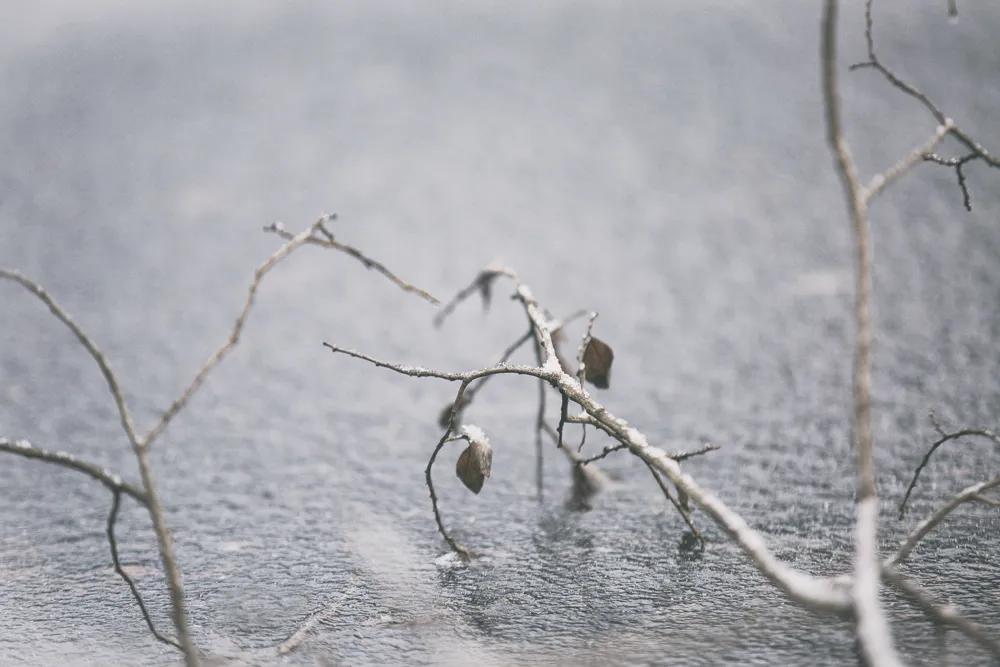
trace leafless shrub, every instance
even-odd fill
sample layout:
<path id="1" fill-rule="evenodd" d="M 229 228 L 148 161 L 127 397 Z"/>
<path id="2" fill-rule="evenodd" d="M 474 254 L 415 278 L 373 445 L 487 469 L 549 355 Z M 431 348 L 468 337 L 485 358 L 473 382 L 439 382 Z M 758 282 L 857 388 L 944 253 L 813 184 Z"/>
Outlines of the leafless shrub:
<path id="1" fill-rule="evenodd" d="M 66 453 L 39 448 L 26 441 L 0 437 L 0 451 L 65 467 L 87 475 L 100 482 L 111 491 L 112 499 L 106 530 L 115 572 L 127 583 L 152 634 L 160 641 L 182 650 L 188 666 L 200 665 L 200 655 L 189 629 L 181 574 L 147 454 L 153 443 L 184 408 L 209 374 L 238 344 L 262 280 L 272 268 L 301 246 L 311 244 L 343 252 L 361 261 L 367 268 L 376 270 L 401 288 L 436 304 L 435 298 L 397 277 L 383 265 L 369 258 L 356 248 L 336 241 L 326 225 L 336 216 L 324 215 L 301 233 L 292 235 L 278 222 L 264 229 L 282 237 L 287 242 L 255 270 L 246 300 L 227 339 L 204 363 L 192 380 L 144 436 L 139 434 L 129 411 L 120 382 L 103 352 L 71 317 L 40 285 L 14 270 L 0 268 L 0 277 L 18 284 L 47 305 L 53 315 L 69 328 L 98 365 L 116 405 L 122 427 L 138 463 L 142 485 L 137 486 L 124 481 L 117 475 Z M 123 493 L 144 506 L 149 514 L 157 537 L 160 556 L 170 594 L 175 638 L 164 634 L 156 629 L 137 587 L 120 563 L 114 530 Z"/>

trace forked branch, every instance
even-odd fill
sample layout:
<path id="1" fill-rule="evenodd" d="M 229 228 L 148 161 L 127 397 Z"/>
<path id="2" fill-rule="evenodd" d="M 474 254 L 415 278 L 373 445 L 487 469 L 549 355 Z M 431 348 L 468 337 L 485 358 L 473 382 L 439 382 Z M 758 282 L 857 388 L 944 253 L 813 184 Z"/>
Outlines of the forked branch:
<path id="1" fill-rule="evenodd" d="M 86 474 L 112 490 L 113 502 L 107 525 L 107 534 L 116 571 L 128 584 L 153 635 L 159 640 L 181 649 L 189 667 L 200 665 L 200 655 L 189 631 L 182 583 L 170 533 L 157 494 L 148 456 L 149 448 L 187 404 L 211 372 L 237 345 L 253 306 L 261 282 L 268 272 L 300 246 L 308 243 L 341 251 L 359 260 L 368 268 L 378 271 L 404 290 L 414 293 L 433 303 L 438 303 L 429 294 L 400 279 L 383 265 L 367 257 L 356 248 L 337 242 L 325 225 L 335 216 L 324 215 L 298 235 L 290 235 L 278 224 L 264 228 L 285 238 L 287 242 L 256 269 L 243 306 L 227 339 L 208 359 L 143 438 L 138 435 L 120 382 L 103 352 L 67 312 L 40 285 L 14 270 L 0 268 L 0 277 L 18 284 L 44 303 L 58 320 L 67 326 L 99 367 L 115 403 L 122 428 L 135 454 L 142 483 L 141 488 L 129 484 L 100 467 L 67 454 L 38 449 L 25 442 L 0 438 L 0 451 L 59 465 Z M 146 507 L 152 522 L 171 599 L 172 615 L 178 640 L 168 639 L 156 629 L 134 583 L 119 562 L 114 528 L 122 493 L 128 495 Z"/>

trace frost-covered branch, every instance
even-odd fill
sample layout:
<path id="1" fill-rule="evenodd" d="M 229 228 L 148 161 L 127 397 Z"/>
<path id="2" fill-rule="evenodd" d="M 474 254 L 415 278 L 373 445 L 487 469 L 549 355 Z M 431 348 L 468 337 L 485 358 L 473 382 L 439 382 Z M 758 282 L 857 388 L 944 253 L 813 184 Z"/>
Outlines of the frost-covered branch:
<path id="1" fill-rule="evenodd" d="M 763 574 L 791 598 L 809 608 L 844 615 L 850 615 L 851 603 L 847 590 L 839 582 L 821 578 L 796 570 L 778 561 L 767 547 L 762 536 L 748 526 L 745 520 L 710 493 L 702 489 L 667 452 L 648 444 L 644 435 L 625 421 L 614 416 L 595 400 L 574 375 L 570 375 L 557 360 L 552 341 L 552 322 L 547 319 L 528 287 L 517 278 L 515 272 L 505 269 L 498 274 L 514 277 L 516 284 L 515 299 L 521 303 L 534 327 L 542 350 L 541 367 L 517 366 L 504 364 L 463 373 L 433 371 L 426 368 L 388 362 L 328 343 L 323 344 L 333 351 L 345 354 L 410 377 L 428 377 L 463 383 L 453 403 L 453 414 L 457 413 L 465 386 L 478 378 L 496 374 L 510 374 L 530 376 L 546 381 L 582 409 L 590 420 L 678 487 L 731 537 L 735 540 Z M 440 530 L 454 550 L 462 557 L 469 557 L 469 551 L 460 545 L 458 549 L 441 524 L 436 495 L 431 497 Z M 453 423 L 449 425 L 432 454 L 434 458 L 450 437 Z"/>

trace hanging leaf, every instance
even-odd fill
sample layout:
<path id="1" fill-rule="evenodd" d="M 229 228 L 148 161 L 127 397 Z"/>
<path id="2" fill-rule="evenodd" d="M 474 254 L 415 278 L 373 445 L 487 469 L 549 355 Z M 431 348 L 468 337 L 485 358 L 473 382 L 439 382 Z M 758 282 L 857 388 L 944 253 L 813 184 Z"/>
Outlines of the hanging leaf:
<path id="1" fill-rule="evenodd" d="M 613 350 L 606 343 L 595 337 L 591 337 L 583 356 L 585 367 L 585 379 L 598 388 L 605 389 L 609 388 L 610 374 L 614 356 Z"/>
<path id="2" fill-rule="evenodd" d="M 484 311 L 488 311 L 491 303 L 492 291 L 492 286 L 493 282 L 499 274 L 497 271 L 487 268 L 480 272 L 476 279 L 476 284 L 479 290 L 483 303 Z"/>
<path id="3" fill-rule="evenodd" d="M 476 426 L 468 425 L 462 427 L 462 437 L 468 440 L 469 444 L 461 453 L 456 464 L 456 474 L 466 487 L 477 494 L 481 491 L 486 478 L 490 476 L 492 461 L 492 448 L 484 432 Z"/>

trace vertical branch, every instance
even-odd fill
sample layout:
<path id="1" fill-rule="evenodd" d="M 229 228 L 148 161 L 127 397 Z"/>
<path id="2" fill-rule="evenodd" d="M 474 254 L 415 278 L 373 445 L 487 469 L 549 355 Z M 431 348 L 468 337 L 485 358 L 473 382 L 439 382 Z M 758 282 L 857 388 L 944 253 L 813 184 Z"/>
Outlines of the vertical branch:
<path id="1" fill-rule="evenodd" d="M 539 379 L 538 384 L 539 393 L 538 398 L 538 408 L 536 413 L 535 432 L 536 464 L 536 488 L 538 501 L 542 502 L 544 498 L 544 453 L 542 439 L 542 433 L 545 426 L 546 394 L 547 382 L 543 379 Z M 538 333 L 534 331 L 534 323 L 529 319 L 529 325 L 534 333 L 535 342 L 534 349 L 539 368 L 543 362 L 543 349 L 538 337 Z"/>
<path id="2" fill-rule="evenodd" d="M 544 453 L 542 439 L 542 433 L 545 423 L 546 395 L 546 382 L 543 380 L 539 380 L 538 385 L 539 390 L 538 399 L 538 408 L 536 413 L 535 434 L 536 462 L 536 490 L 538 501 L 541 502 L 544 500 Z"/>
<path id="3" fill-rule="evenodd" d="M 871 665 L 900 665 L 900 661 L 893 648 L 889 625 L 879 603 L 880 571 L 877 550 L 878 499 L 875 485 L 874 446 L 870 422 L 871 356 L 871 251 L 867 201 L 843 133 L 837 77 L 837 0 L 825 0 L 821 39 L 822 81 L 828 140 L 833 152 L 849 209 L 854 232 L 856 280 L 855 309 L 856 328 L 853 382 L 853 429 L 857 459 L 859 492 L 855 533 L 855 574 L 852 594 L 857 620 L 857 633 L 867 662 Z"/>
<path id="4" fill-rule="evenodd" d="M 188 667 L 198 667 L 200 663 L 199 652 L 190 633 L 187 615 L 184 591 L 181 574 L 178 566 L 171 534 L 160 503 L 148 459 L 148 449 L 141 445 L 134 448 L 142 483 L 147 497 L 149 513 L 158 542 L 161 561 L 167 581 L 172 605 L 172 620 Z"/>
<path id="5" fill-rule="evenodd" d="M 563 393 L 562 396 L 560 410 L 560 419 L 557 426 L 557 448 L 563 448 L 563 435 L 564 429 L 568 416 L 568 412 L 569 398 L 568 394 Z"/>

